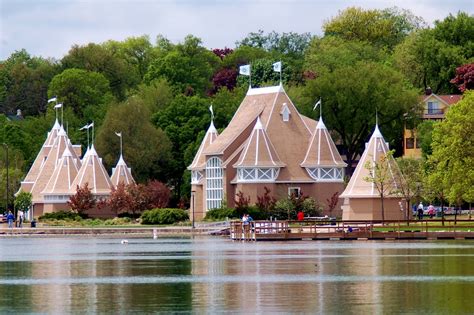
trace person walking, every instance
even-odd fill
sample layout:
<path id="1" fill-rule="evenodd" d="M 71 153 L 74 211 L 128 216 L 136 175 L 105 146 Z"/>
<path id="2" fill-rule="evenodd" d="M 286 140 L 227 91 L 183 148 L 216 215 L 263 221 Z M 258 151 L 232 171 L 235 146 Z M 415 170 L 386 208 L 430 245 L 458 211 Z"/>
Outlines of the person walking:
<path id="1" fill-rule="evenodd" d="M 420 200 L 420 202 L 417 209 L 418 213 L 418 219 L 421 220 L 423 219 L 423 213 L 424 209 L 422 208 L 424 208 L 422 203 Z"/>
<path id="2" fill-rule="evenodd" d="M 11 230 L 13 228 L 14 216 L 11 211 L 9 211 L 7 217 L 8 226 Z"/>

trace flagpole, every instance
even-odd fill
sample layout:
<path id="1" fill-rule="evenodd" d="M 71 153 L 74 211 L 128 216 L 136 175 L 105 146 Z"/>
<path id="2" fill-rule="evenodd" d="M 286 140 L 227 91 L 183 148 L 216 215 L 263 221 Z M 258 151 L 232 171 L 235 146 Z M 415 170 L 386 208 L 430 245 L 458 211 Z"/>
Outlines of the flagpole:
<path id="1" fill-rule="evenodd" d="M 123 156 L 122 153 L 123 155 L 122 146 L 122 131 L 120 134 L 120 155 Z"/>
<path id="2" fill-rule="evenodd" d="M 92 123 L 92 135 L 91 140 L 93 146 L 94 143 L 94 130 L 95 128 L 94 124 L 94 120 Z"/>
<path id="3" fill-rule="evenodd" d="M 320 108 L 320 118 L 322 118 L 322 98 L 320 98 L 320 106 L 319 104 Z"/>
<path id="4" fill-rule="evenodd" d="M 61 123 L 64 127 L 63 109 L 63 105 L 64 106 L 62 103 L 61 108 L 61 113 L 62 111 L 61 116 Z"/>
<path id="5" fill-rule="evenodd" d="M 87 150 L 88 150 L 90 146 L 89 141 L 89 128 L 86 128 L 87 132 Z"/>
<path id="6" fill-rule="evenodd" d="M 251 64 L 249 64 L 249 87 L 251 90 L 251 71 L 252 73 L 251 68 Z"/>
<path id="7" fill-rule="evenodd" d="M 282 68 L 282 63 L 280 59 L 280 85 L 282 85 L 282 70 L 283 66 Z"/>

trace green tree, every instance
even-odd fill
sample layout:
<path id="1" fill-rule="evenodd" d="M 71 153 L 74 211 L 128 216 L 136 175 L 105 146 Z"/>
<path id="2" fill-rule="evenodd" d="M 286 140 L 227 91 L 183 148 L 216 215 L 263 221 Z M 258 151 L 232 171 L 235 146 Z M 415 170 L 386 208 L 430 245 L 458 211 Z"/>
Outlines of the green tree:
<path id="1" fill-rule="evenodd" d="M 337 36 L 347 40 L 367 41 L 380 47 L 386 47 L 390 49 L 403 40 L 406 35 L 415 29 L 421 28 L 424 24 L 422 19 L 413 15 L 409 10 L 401 10 L 396 7 L 382 10 L 374 9 L 365 10 L 361 8 L 351 7 L 339 12 L 339 15 L 325 22 L 323 25 L 324 34 L 327 35 Z"/>
<path id="2" fill-rule="evenodd" d="M 58 100 L 64 103 L 65 108 L 72 108 L 75 114 L 80 117 L 84 117 L 84 112 L 94 115 L 92 112 L 99 113 L 99 117 L 105 116 L 106 107 L 112 98 L 111 92 L 109 87 L 109 83 L 105 77 L 101 74 L 96 72 L 92 72 L 80 69 L 67 69 L 53 78 L 50 84 L 48 93 L 50 97 L 57 96 Z"/>
<path id="3" fill-rule="evenodd" d="M 369 172 L 369 176 L 363 177 L 364 181 L 368 182 L 373 184 L 377 191 L 379 195 L 381 203 L 381 209 L 382 221 L 386 220 L 385 219 L 385 214 L 384 201 L 387 196 L 392 195 L 397 193 L 394 183 L 394 172 L 398 172 L 397 167 L 393 158 L 393 151 L 390 151 L 385 154 L 381 154 L 379 161 L 368 161 L 364 166 Z"/>
<path id="4" fill-rule="evenodd" d="M 251 84 L 253 88 L 269 85 L 271 86 L 279 84 L 280 77 L 280 73 L 274 71 L 272 64 L 276 61 L 271 59 L 256 59 L 251 64 Z M 283 65 L 284 69 L 286 69 L 282 71 L 282 80 L 284 83 L 288 82 L 292 71 L 289 65 Z M 249 76 L 239 75 L 237 81 L 239 86 L 248 86 L 250 77 Z"/>
<path id="5" fill-rule="evenodd" d="M 432 140 L 432 132 L 434 128 L 434 126 L 436 122 L 431 120 L 425 120 L 417 126 L 416 134 L 417 136 L 417 140 L 420 144 L 420 147 L 422 151 L 422 153 L 425 158 L 430 155 L 432 154 L 432 150 L 431 146 Z"/>
<path id="6" fill-rule="evenodd" d="M 464 94 L 463 99 L 454 106 L 451 107 L 446 114 L 446 119 L 435 125 L 433 132 L 433 139 L 432 146 L 433 152 L 430 160 L 434 165 L 433 171 L 431 176 L 436 179 L 443 178 L 437 183 L 446 187 L 446 195 L 448 200 L 452 203 L 460 206 L 463 201 L 470 202 L 474 202 L 474 157 L 472 152 L 474 152 L 474 124 L 474 91 L 469 91 Z"/>
<path id="7" fill-rule="evenodd" d="M 102 125 L 98 131 L 96 141 L 96 148 L 102 157 L 107 168 L 114 167 L 120 155 L 120 141 L 114 132 L 121 132 L 123 137 L 123 156 L 129 167 L 132 167 L 132 173 L 137 181 L 142 182 L 148 179 L 158 179 L 164 181 L 168 180 L 171 146 L 169 139 L 161 129 L 156 129 L 149 120 L 150 113 L 141 100 L 133 97 L 124 103 L 113 104 L 108 111 Z"/>
<path id="8" fill-rule="evenodd" d="M 30 208 L 32 204 L 32 194 L 28 192 L 21 190 L 17 195 L 15 198 L 14 204 L 16 211 L 21 210 L 25 212 L 29 211 Z"/>
<path id="9" fill-rule="evenodd" d="M 306 91 L 309 98 L 315 100 L 322 98 L 322 105 L 323 117 L 329 129 L 334 131 L 337 139 L 347 151 L 346 156 L 348 174 L 352 174 L 353 169 L 351 165 L 363 151 L 365 142 L 369 136 L 375 123 L 375 114 L 378 110 L 379 124 L 385 135 L 393 148 L 400 143 L 403 132 L 403 122 L 399 119 L 406 113 L 419 110 L 417 93 L 408 86 L 402 75 L 388 66 L 371 62 L 358 62 L 351 66 L 345 66 L 338 68 L 332 72 L 323 74 L 319 77 L 309 82 Z"/>
<path id="10" fill-rule="evenodd" d="M 118 55 L 114 55 L 113 50 L 97 44 L 92 43 L 82 46 L 74 45 L 67 54 L 61 61 L 63 69 L 68 69 L 75 68 L 100 73 L 107 79 L 111 90 L 114 96 L 120 100 L 124 100 L 128 89 L 134 87 L 139 83 L 139 79 L 137 75 L 134 75 L 134 68 Z"/>
<path id="11" fill-rule="evenodd" d="M 140 84 L 138 87 L 136 93 L 131 97 L 136 97 L 140 98 L 151 113 L 154 113 L 165 108 L 170 104 L 173 99 L 173 93 L 171 88 L 169 84 L 163 79 L 159 79 L 146 84 Z"/>
<path id="12" fill-rule="evenodd" d="M 420 159 L 412 158 L 397 158 L 396 161 L 400 172 L 396 172 L 394 175 L 397 183 L 398 191 L 404 198 L 406 203 L 405 207 L 407 221 L 410 217 L 411 209 L 411 203 L 416 202 L 415 199 L 417 200 L 421 197 L 421 193 L 423 189 L 423 174 L 424 160 Z"/>
<path id="13" fill-rule="evenodd" d="M 188 35 L 182 44 L 172 45 L 165 41 L 164 47 L 158 50 L 157 56 L 152 62 L 145 76 L 145 82 L 149 83 L 154 80 L 160 78 L 164 78 L 174 87 L 177 92 L 184 93 L 188 95 L 204 95 L 211 86 L 211 79 L 214 72 L 219 66 L 221 60 L 213 53 L 201 45 L 202 41 L 194 36 Z"/>

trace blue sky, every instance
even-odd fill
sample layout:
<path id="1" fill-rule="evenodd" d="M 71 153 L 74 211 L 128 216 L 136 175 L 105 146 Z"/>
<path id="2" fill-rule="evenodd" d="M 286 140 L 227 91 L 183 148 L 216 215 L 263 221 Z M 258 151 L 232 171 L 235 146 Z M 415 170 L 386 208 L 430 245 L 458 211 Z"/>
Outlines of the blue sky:
<path id="1" fill-rule="evenodd" d="M 236 41 L 242 39 L 250 32 L 262 29 L 266 32 L 270 31 L 321 34 L 321 26 L 324 21 L 338 14 L 338 11 L 350 6 L 357 6 L 365 8 L 384 8 L 396 6 L 410 10 L 430 24 L 437 19 L 442 19 L 450 13 L 456 14 L 459 10 L 472 13 L 474 9 L 473 0 L 401 0 L 397 1 L 379 0 L 361 0 L 357 1 L 343 0 L 322 1 L 316 0 L 200 0 L 136 0 L 0 0 L 0 60 L 7 58 L 13 51 L 25 48 L 31 55 L 60 58 L 65 55 L 73 44 L 86 44 L 90 42 L 102 42 L 109 39 L 122 40 L 127 37 L 148 34 L 153 43 L 159 33 L 173 42 L 182 41 L 186 35 L 192 34 L 202 39 L 205 46 L 211 48 L 234 47 Z"/>

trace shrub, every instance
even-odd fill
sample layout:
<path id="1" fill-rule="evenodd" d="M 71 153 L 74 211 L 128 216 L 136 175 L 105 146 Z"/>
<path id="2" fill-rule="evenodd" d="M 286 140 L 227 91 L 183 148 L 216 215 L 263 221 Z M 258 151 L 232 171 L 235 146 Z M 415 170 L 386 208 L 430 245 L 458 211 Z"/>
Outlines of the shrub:
<path id="1" fill-rule="evenodd" d="M 219 221 L 224 220 L 228 218 L 239 218 L 239 216 L 234 208 L 218 208 L 216 209 L 212 209 L 207 212 L 205 217 L 204 220 L 209 221 Z"/>
<path id="2" fill-rule="evenodd" d="M 189 219 L 187 211 L 180 209 L 162 208 L 155 208 L 157 209 L 147 210 L 143 213 L 141 217 L 142 221 L 142 224 L 171 224 Z"/>
<path id="3" fill-rule="evenodd" d="M 312 198 L 310 197 L 305 199 L 304 199 L 301 204 L 301 211 L 303 211 L 304 215 L 313 217 L 317 216 L 321 216 L 323 208 Z"/>
<path id="4" fill-rule="evenodd" d="M 82 219 L 82 217 L 77 213 L 70 211 L 57 211 L 59 212 L 46 213 L 39 217 L 39 221 L 54 220 L 77 221 L 83 220 Z"/>
<path id="5" fill-rule="evenodd" d="M 291 199 L 286 198 L 276 201 L 274 209 L 271 213 L 272 216 L 279 220 L 284 220 L 295 219 L 296 217 L 297 212 L 295 207 Z"/>
<path id="6" fill-rule="evenodd" d="M 110 225 L 114 226 L 119 225 L 126 225 L 131 223 L 131 219 L 128 217 L 121 217 L 123 218 L 118 218 L 108 219 L 103 222 L 104 225 Z"/>
<path id="7" fill-rule="evenodd" d="M 252 218 L 254 220 L 265 220 L 269 218 L 269 214 L 265 211 L 263 211 L 256 206 L 249 206 L 247 209 L 247 214 L 249 214 Z"/>

